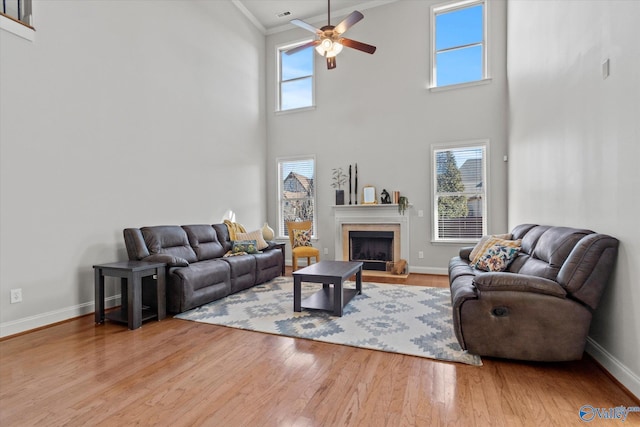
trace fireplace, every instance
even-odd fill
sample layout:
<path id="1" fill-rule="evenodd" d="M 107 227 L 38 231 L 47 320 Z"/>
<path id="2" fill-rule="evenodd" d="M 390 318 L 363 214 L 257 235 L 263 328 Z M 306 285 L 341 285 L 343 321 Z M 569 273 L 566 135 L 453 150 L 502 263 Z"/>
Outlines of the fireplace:
<path id="1" fill-rule="evenodd" d="M 359 261 L 363 262 L 363 270 L 369 270 L 386 271 L 386 262 L 394 260 L 393 253 L 394 231 L 349 231 L 349 261 Z"/>
<path id="2" fill-rule="evenodd" d="M 374 205 L 346 205 L 334 206 L 335 238 L 335 260 L 349 261 L 351 256 L 350 237 L 350 232 L 383 232 L 390 233 L 394 236 L 391 245 L 392 249 L 388 251 L 391 260 L 396 262 L 402 259 L 408 260 L 410 247 L 409 224 L 410 215 L 403 215 L 398 212 L 398 206 L 390 204 L 378 204 Z M 385 267 L 378 266 L 379 270 L 367 270 L 373 275 L 387 275 L 386 268 L 386 261 L 373 259 L 368 261 L 380 261 L 375 264 L 381 264 Z M 374 248 L 369 250 L 369 254 L 376 254 L 383 251 Z M 371 268 L 364 265 L 365 269 Z"/>

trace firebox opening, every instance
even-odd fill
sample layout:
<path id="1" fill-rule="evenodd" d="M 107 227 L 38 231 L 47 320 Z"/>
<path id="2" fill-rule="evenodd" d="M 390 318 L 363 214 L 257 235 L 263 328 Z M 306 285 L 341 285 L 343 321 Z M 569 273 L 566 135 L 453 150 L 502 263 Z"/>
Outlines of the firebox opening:
<path id="1" fill-rule="evenodd" d="M 393 261 L 393 247 L 394 233 L 391 231 L 349 231 L 349 261 L 359 261 L 363 262 L 363 270 L 370 270 L 385 271 L 387 261 Z"/>

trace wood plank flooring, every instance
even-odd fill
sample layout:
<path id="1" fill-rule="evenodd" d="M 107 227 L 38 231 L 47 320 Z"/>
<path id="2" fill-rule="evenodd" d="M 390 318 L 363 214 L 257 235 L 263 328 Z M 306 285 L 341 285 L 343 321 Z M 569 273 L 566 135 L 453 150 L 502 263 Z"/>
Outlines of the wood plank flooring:
<path id="1" fill-rule="evenodd" d="M 0 426 L 127 426 L 131 425 L 192 426 L 559 426 L 585 425 L 578 417 L 578 409 L 586 403 L 599 408 L 639 405 L 587 357 L 578 362 L 545 364 L 520 362 L 483 358 L 484 367 L 477 367 L 240 330 L 168 318 L 160 322 L 150 321 L 134 332 L 110 322 L 96 326 L 91 315 L 0 341 Z M 405 283 L 426 286 L 447 286 L 447 277 L 411 274 Z M 631 413 L 625 425 L 640 425 L 640 414 Z M 620 421 L 612 421 L 610 425 L 620 425 Z"/>

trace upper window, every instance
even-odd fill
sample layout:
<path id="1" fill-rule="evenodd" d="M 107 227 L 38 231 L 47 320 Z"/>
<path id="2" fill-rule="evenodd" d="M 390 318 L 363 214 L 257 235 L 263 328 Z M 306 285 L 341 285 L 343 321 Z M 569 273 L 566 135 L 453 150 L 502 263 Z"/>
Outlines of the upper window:
<path id="1" fill-rule="evenodd" d="M 288 50 L 303 43 L 298 43 L 295 45 L 284 46 L 278 49 L 278 100 L 277 111 L 283 111 L 309 107 L 314 106 L 314 50 L 312 46 L 294 52 L 290 54 L 284 53 Z"/>
<path id="2" fill-rule="evenodd" d="M 278 236 L 288 236 L 288 231 L 286 226 L 286 222 L 291 221 L 312 221 L 312 236 L 316 238 L 315 191 L 315 156 L 303 156 L 305 157 L 287 158 L 278 159 L 279 186 L 278 190 L 279 204 Z"/>
<path id="3" fill-rule="evenodd" d="M 440 87 L 480 81 L 487 78 L 486 5 L 485 0 L 468 0 L 431 7 L 432 40 L 432 54 L 431 87 Z"/>
<path id="4" fill-rule="evenodd" d="M 466 241 L 475 240 L 486 234 L 486 142 L 459 145 L 433 146 L 432 151 L 433 169 L 434 173 L 433 182 L 433 217 L 434 241 Z"/>
<path id="5" fill-rule="evenodd" d="M 0 5 L 0 11 L 3 15 L 21 23 L 28 26 L 31 26 L 31 19 L 32 15 L 31 8 L 31 0 L 1 0 Z"/>

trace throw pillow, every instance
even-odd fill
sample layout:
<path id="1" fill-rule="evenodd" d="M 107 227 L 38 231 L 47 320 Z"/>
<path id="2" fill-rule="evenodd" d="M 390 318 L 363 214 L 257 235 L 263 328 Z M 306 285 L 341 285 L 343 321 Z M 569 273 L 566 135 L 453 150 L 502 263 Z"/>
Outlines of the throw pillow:
<path id="1" fill-rule="evenodd" d="M 249 233 L 244 233 L 236 232 L 236 240 L 240 241 L 247 240 L 255 240 L 257 244 L 257 250 L 261 251 L 262 250 L 268 247 L 268 243 L 264 240 L 263 235 L 261 230 L 256 230 Z"/>
<path id="2" fill-rule="evenodd" d="M 306 230 L 294 230 L 293 248 L 304 246 L 311 246 L 311 229 Z"/>
<path id="3" fill-rule="evenodd" d="M 242 241 L 233 241 L 232 252 L 234 254 L 242 253 L 253 254 L 259 253 L 257 248 L 257 244 L 255 240 L 246 240 Z"/>
<path id="4" fill-rule="evenodd" d="M 487 250 L 496 244 L 498 244 L 509 247 L 516 247 L 519 249 L 521 245 L 521 239 L 515 240 L 511 240 L 505 239 L 498 237 L 490 236 L 478 249 L 478 250 L 473 258 L 470 254 L 470 257 L 471 264 L 476 264 L 479 258 L 485 254 Z"/>
<path id="5" fill-rule="evenodd" d="M 511 239 L 511 235 L 509 232 L 508 234 L 488 235 L 482 236 L 478 243 L 474 247 L 469 256 L 469 260 L 473 262 L 473 260 L 477 257 L 479 253 L 481 253 L 485 251 L 487 247 L 486 245 L 489 239 L 493 237 L 507 240 Z"/>
<path id="6" fill-rule="evenodd" d="M 488 248 L 485 252 L 474 265 L 474 267 L 480 270 L 491 272 L 496 272 L 505 271 L 513 260 L 517 257 L 520 247 L 506 246 L 500 244 L 496 244 Z"/>

